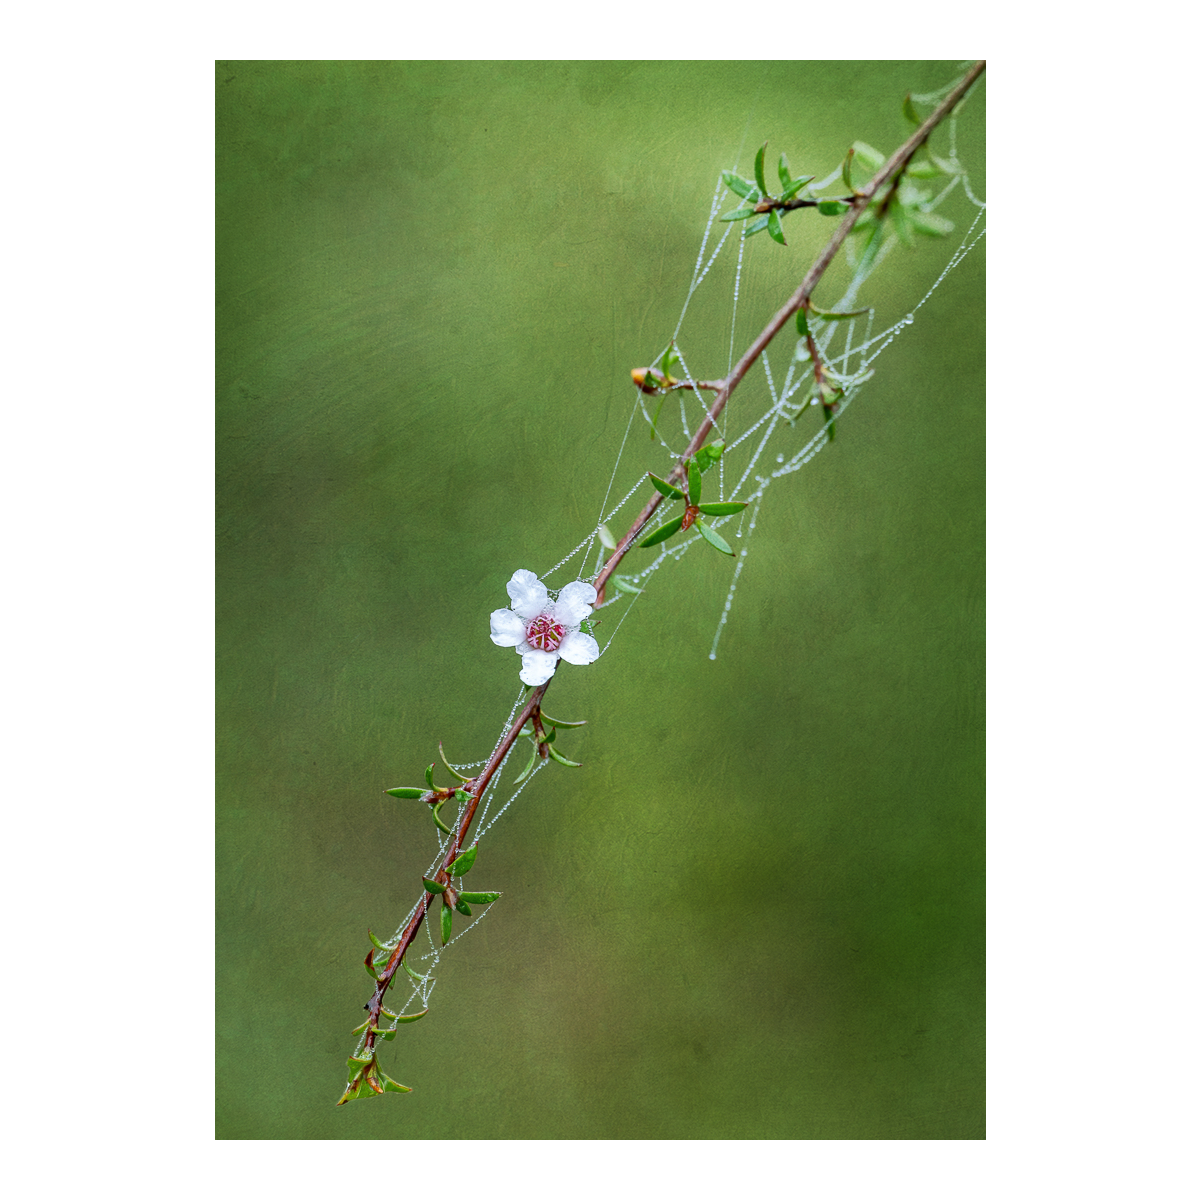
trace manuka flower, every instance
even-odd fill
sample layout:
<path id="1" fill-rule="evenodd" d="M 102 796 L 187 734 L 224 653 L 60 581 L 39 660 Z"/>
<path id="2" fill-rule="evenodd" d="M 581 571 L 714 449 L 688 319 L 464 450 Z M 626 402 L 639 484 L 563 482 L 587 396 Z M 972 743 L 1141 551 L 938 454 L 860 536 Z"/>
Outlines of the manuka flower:
<path id="1" fill-rule="evenodd" d="M 521 680 L 529 686 L 541 686 L 553 676 L 559 657 L 574 665 L 586 665 L 599 658 L 599 646 L 594 638 L 580 631 L 581 622 L 588 616 L 598 596 L 593 585 L 578 581 L 567 584 L 555 600 L 551 600 L 547 589 L 531 570 L 517 570 L 506 586 L 512 601 L 510 609 L 494 610 L 490 618 L 490 634 L 492 642 L 503 647 L 515 647 L 522 660 Z"/>

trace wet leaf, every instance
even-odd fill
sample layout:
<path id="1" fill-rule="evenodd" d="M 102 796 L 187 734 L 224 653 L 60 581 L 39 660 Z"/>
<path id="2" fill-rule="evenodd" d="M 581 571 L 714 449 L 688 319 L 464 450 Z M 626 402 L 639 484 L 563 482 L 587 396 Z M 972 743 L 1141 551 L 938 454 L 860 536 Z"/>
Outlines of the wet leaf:
<path id="1" fill-rule="evenodd" d="M 567 759 L 563 756 L 551 745 L 547 745 L 548 754 L 555 762 L 568 767 L 580 767 L 581 763 L 572 761 Z"/>
<path id="2" fill-rule="evenodd" d="M 385 790 L 385 794 L 397 798 L 409 799 L 410 798 L 418 799 L 427 795 L 427 789 L 404 787 L 399 787 Z"/>
<path id="3" fill-rule="evenodd" d="M 423 877 L 422 880 L 425 890 L 432 894 L 439 894 L 444 893 L 446 889 L 446 885 L 428 877 Z"/>
<path id="4" fill-rule="evenodd" d="M 725 446 L 723 439 L 713 439 L 715 440 L 701 447 L 695 454 L 695 461 L 702 474 L 719 461 L 723 453 Z"/>
<path id="5" fill-rule="evenodd" d="M 612 551 L 617 548 L 617 543 L 611 532 L 605 524 L 599 524 L 597 532 L 601 545 L 607 550 Z"/>
<path id="6" fill-rule="evenodd" d="M 703 521 L 697 521 L 697 526 L 703 538 L 718 550 L 730 556 L 736 557 L 735 553 L 725 540 Z"/>
<path id="7" fill-rule="evenodd" d="M 393 1029 L 379 1029 L 378 1036 L 385 1041 L 391 1041 L 395 1039 L 397 1030 Z"/>
<path id="8" fill-rule="evenodd" d="M 441 914 L 440 926 L 441 942 L 444 947 L 450 939 L 452 930 L 452 922 L 453 910 L 449 904 L 443 903 Z"/>
<path id="9" fill-rule="evenodd" d="M 722 171 L 722 178 L 728 188 L 736 194 L 749 200 L 756 191 L 753 184 L 730 171 Z"/>
<path id="10" fill-rule="evenodd" d="M 364 963 L 367 973 L 378 982 L 379 977 L 373 964 L 374 949 L 372 949 L 367 955 Z"/>
<path id="11" fill-rule="evenodd" d="M 459 897 L 472 903 L 477 903 L 481 904 L 494 902 L 500 898 L 500 893 L 496 892 L 469 892 L 463 891 Z"/>
<path id="12" fill-rule="evenodd" d="M 701 473 L 697 464 L 693 461 L 688 464 L 687 471 L 687 490 L 689 503 L 696 504 L 700 501 L 702 484 Z"/>
<path id="13" fill-rule="evenodd" d="M 743 220 L 754 215 L 756 210 L 752 207 L 746 207 L 731 211 L 721 216 L 719 220 L 725 222 L 739 220 Z"/>
<path id="14" fill-rule="evenodd" d="M 410 1093 L 412 1089 L 399 1083 L 380 1071 L 384 1090 L 389 1092 Z"/>
<path id="15" fill-rule="evenodd" d="M 520 785 L 532 774 L 538 762 L 538 754 L 534 752 L 529 763 L 514 782 L 514 786 Z"/>
<path id="16" fill-rule="evenodd" d="M 370 929 L 368 929 L 368 935 L 371 942 L 376 949 L 383 951 L 387 951 L 388 947 L 374 935 Z"/>
<path id="17" fill-rule="evenodd" d="M 787 245 L 782 229 L 778 211 L 773 209 L 768 215 L 768 233 L 776 242 L 782 245 Z"/>
<path id="18" fill-rule="evenodd" d="M 781 187 L 785 189 L 792 183 L 792 179 L 786 154 L 781 153 L 778 165 L 778 171 Z"/>
<path id="19" fill-rule="evenodd" d="M 468 782 L 470 777 L 465 776 L 450 765 L 445 755 L 443 744 L 439 741 L 439 754 L 448 772 L 456 778 L 464 782 Z"/>
<path id="20" fill-rule="evenodd" d="M 684 492 L 656 476 L 652 473 L 648 472 L 648 476 L 656 490 L 666 497 L 672 499 L 684 499 Z"/>
<path id="21" fill-rule="evenodd" d="M 749 502 L 719 502 L 698 506 L 699 513 L 712 516 L 724 516 L 736 514 L 744 510 Z"/>
<path id="22" fill-rule="evenodd" d="M 657 422 L 661 413 L 666 398 L 665 393 L 660 400 L 651 422 L 651 439 L 653 443 L 657 436 Z"/>
<path id="23" fill-rule="evenodd" d="M 842 312 L 821 309 L 810 303 L 809 308 L 813 314 L 829 321 L 835 321 L 847 319 L 869 313 L 870 308 L 868 307 Z"/>
<path id="24" fill-rule="evenodd" d="M 759 191 L 765 196 L 769 193 L 765 182 L 764 165 L 764 160 L 766 144 L 765 142 L 756 155 L 754 168 L 755 174 L 755 178 Z"/>
<path id="25" fill-rule="evenodd" d="M 453 836 L 454 830 L 443 822 L 440 816 L 440 812 L 447 801 L 444 799 L 432 806 L 431 811 L 435 825 L 443 832 Z"/>
<path id="26" fill-rule="evenodd" d="M 454 906 L 457 911 L 464 915 L 468 916 L 472 916 L 472 911 L 468 903 L 460 895 Z"/>
<path id="27" fill-rule="evenodd" d="M 541 718 L 544 723 L 560 728 L 581 728 L 587 724 L 587 720 L 574 722 L 565 721 L 553 718 L 543 710 L 541 713 Z"/>
<path id="28" fill-rule="evenodd" d="M 743 238 L 748 238 L 768 227 L 769 216 L 763 216 L 756 221 L 746 227 L 743 232 Z"/>
<path id="29" fill-rule="evenodd" d="M 365 1032 L 369 1024 L 369 1017 L 368 1020 L 363 1022 L 361 1025 L 350 1031 L 352 1036 Z"/>
<path id="30" fill-rule="evenodd" d="M 785 202 L 792 199 L 810 183 L 816 177 L 813 175 L 808 175 L 793 179 L 780 197 Z"/>
<path id="31" fill-rule="evenodd" d="M 666 540 L 679 531 L 683 521 L 682 515 L 667 522 L 640 542 L 638 547 L 647 548 Z"/>
<path id="32" fill-rule="evenodd" d="M 406 956 L 401 960 L 401 964 L 408 975 L 415 980 L 419 982 L 427 982 L 429 975 L 422 976 L 418 974 L 407 962 Z"/>
<path id="33" fill-rule="evenodd" d="M 449 867 L 449 873 L 453 876 L 458 877 L 466 874 L 474 864 L 478 850 L 478 844 L 476 843 L 456 857 Z"/>

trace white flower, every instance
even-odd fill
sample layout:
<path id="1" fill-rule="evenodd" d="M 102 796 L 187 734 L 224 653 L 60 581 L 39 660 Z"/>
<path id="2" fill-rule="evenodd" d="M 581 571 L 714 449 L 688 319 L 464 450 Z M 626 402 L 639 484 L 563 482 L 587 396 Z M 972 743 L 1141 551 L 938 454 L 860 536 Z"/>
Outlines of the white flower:
<path id="1" fill-rule="evenodd" d="M 553 676 L 559 657 L 574 665 L 589 665 L 599 657 L 599 647 L 594 638 L 580 631 L 580 624 L 588 615 L 598 596 L 593 585 L 578 581 L 567 584 L 552 602 L 546 587 L 530 570 L 517 570 L 506 587 L 512 602 L 510 608 L 493 611 L 490 618 L 490 639 L 498 646 L 515 647 L 522 660 L 521 680 L 531 686 L 541 686 Z"/>

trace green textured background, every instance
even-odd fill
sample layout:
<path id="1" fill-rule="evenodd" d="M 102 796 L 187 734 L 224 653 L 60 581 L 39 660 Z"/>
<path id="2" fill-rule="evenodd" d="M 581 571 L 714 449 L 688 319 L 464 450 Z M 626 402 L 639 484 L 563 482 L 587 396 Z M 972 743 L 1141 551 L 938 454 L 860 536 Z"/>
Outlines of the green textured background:
<path id="1" fill-rule="evenodd" d="M 407 910 L 434 845 L 426 811 L 382 796 L 383 787 L 419 782 L 440 738 L 460 761 L 488 753 L 516 690 L 517 657 L 490 644 L 485 625 L 513 569 L 550 567 L 594 522 L 630 409 L 629 375 L 670 337 L 686 291 L 718 171 L 766 140 L 800 171 L 827 174 L 856 137 L 889 152 L 906 134 L 900 99 L 951 80 L 952 63 L 224 63 L 217 63 L 219 582 L 217 1135 L 222 1138 L 676 1138 L 973 1139 L 983 1137 L 983 739 L 984 437 L 982 247 L 950 276 L 892 348 L 825 453 L 768 493 L 717 662 L 707 657 L 733 563 L 705 550 L 658 576 L 598 665 L 559 670 L 550 711 L 591 722 L 565 744 L 583 770 L 546 769 L 484 842 L 471 884 L 505 892 L 486 920 L 444 959 L 430 1015 L 383 1050 L 383 1067 L 415 1092 L 335 1109 L 369 984 L 362 968 L 367 926 L 387 935 Z M 789 249 L 754 238 L 738 311 L 738 350 L 791 291 L 834 222 L 799 213 L 788 219 Z M 912 307 L 948 260 L 948 245 L 924 243 L 887 261 L 865 295 L 888 321 Z M 683 345 L 696 370 L 720 375 L 728 352 L 729 288 L 718 279 L 699 293 Z M 982 89 L 959 122 L 959 151 L 984 195 Z M 638 425 L 620 482 L 663 463 Z M 745 383 L 747 411 L 765 402 L 761 369 Z"/>

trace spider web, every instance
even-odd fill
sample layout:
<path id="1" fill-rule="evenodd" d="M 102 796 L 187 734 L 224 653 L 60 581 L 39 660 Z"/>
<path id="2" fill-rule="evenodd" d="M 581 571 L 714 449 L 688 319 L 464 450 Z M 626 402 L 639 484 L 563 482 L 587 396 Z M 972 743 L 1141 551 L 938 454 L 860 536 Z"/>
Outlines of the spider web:
<path id="1" fill-rule="evenodd" d="M 844 321 L 809 321 L 825 373 L 844 389 L 835 414 L 803 431 L 796 422 L 806 408 L 820 405 L 812 391 L 812 367 L 804 340 L 786 325 L 762 357 L 763 371 L 748 374 L 721 415 L 714 434 L 726 441 L 724 454 L 706 476 L 706 497 L 715 477 L 719 501 L 745 501 L 747 506 L 740 514 L 707 518 L 737 549 L 736 561 L 708 654 L 714 660 L 730 616 L 763 503 L 771 486 L 805 468 L 831 442 L 831 425 L 844 420 L 866 388 L 877 360 L 917 321 L 946 277 L 977 247 L 985 234 L 986 203 L 972 188 L 970 174 L 958 158 L 957 113 L 970 100 L 970 92 L 944 124 L 949 136 L 949 160 L 961 168 L 919 205 L 929 214 L 957 203 L 958 229 L 940 242 L 922 238 L 921 262 L 935 260 L 926 289 L 910 310 L 876 330 L 876 309 Z M 559 590 L 573 579 L 595 578 L 607 556 L 600 531 L 621 519 L 625 529 L 649 496 L 645 464 L 631 449 L 631 438 L 640 426 L 654 430 L 655 473 L 666 477 L 709 410 L 702 391 L 682 389 L 668 393 L 658 415 L 647 408 L 647 395 L 632 385 L 628 414 L 595 524 L 568 553 L 538 576 L 547 583 L 563 572 Z M 673 374 L 695 385 L 697 378 L 689 364 L 686 329 L 695 296 L 721 288 L 718 302 L 728 306 L 727 375 L 739 350 L 738 311 L 755 250 L 769 241 L 763 235 L 748 244 L 736 222 L 718 223 L 719 214 L 734 198 L 718 174 L 691 277 L 670 339 L 644 358 L 645 365 L 657 364 L 672 346 L 681 359 Z M 484 919 L 495 905 L 480 905 L 469 922 L 456 922 L 453 937 L 442 947 L 427 919 L 405 958 L 421 978 L 398 975 L 396 986 L 411 985 L 400 1015 L 428 1008 L 441 958 Z M 620 575 L 631 591 L 610 587 L 598 610 L 617 617 L 601 648 L 601 657 L 610 651 L 629 613 L 656 582 L 660 569 L 678 563 L 703 537 L 694 529 L 671 540 L 642 568 Z M 480 843 L 543 770 L 543 759 L 515 785 L 506 785 L 503 777 L 511 764 L 516 778 L 526 770 L 525 741 L 520 739 L 495 774 L 477 814 L 473 840 Z M 899 243 L 893 231 L 871 259 L 859 255 L 852 278 L 833 308 L 837 312 L 860 306 L 859 293 Z M 438 830 L 438 846 L 425 874 L 433 874 L 444 859 L 450 838 Z M 911 97 L 916 105 L 933 106 L 955 85 L 956 78 L 939 91 Z M 494 749 L 501 744 L 528 692 L 520 688 Z M 840 181 L 840 166 L 808 188 L 817 195 Z M 393 949 L 420 902 L 411 908 L 384 945 Z M 661 504 L 646 534 L 662 524 L 671 505 Z M 465 775 L 485 765 L 487 759 L 452 765 Z M 612 503 L 619 486 L 628 489 Z"/>

